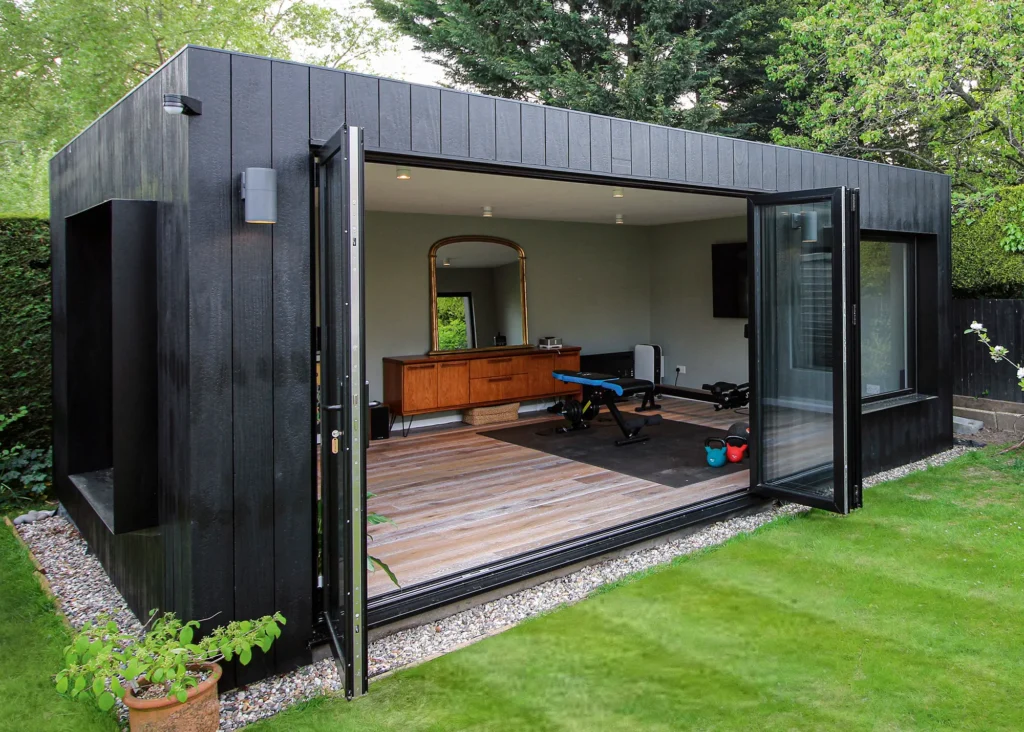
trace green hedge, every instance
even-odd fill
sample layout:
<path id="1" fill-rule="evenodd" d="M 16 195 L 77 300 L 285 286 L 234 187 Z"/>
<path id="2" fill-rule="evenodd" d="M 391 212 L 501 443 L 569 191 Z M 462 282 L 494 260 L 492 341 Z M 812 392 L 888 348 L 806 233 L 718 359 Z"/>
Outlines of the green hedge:
<path id="1" fill-rule="evenodd" d="M 1024 253 L 1013 253 L 1005 251 L 1000 244 L 1005 235 L 1003 227 L 1008 222 L 1021 222 L 1024 209 L 1024 186 L 1005 188 L 956 214 L 952 232 L 952 276 L 954 295 L 960 298 L 1024 298 Z"/>
<path id="2" fill-rule="evenodd" d="M 11 425 L 4 433 L 4 443 L 19 441 L 33 448 L 48 448 L 51 441 L 50 243 L 48 221 L 26 218 L 0 218 L 0 413 L 10 413 L 23 406 L 29 407 L 29 415 Z"/>

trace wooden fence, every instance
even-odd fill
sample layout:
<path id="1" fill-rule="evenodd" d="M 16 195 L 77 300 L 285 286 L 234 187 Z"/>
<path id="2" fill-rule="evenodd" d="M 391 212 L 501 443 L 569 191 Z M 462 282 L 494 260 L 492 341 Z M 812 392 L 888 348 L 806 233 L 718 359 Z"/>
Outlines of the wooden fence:
<path id="1" fill-rule="evenodd" d="M 982 397 L 1005 401 L 1024 402 L 1024 392 L 1020 388 L 1013 368 L 1005 362 L 994 362 L 986 348 L 977 342 L 976 335 L 962 333 L 975 320 L 985 325 L 994 345 L 1002 345 L 1009 349 L 1009 357 L 1018 363 L 1024 362 L 1024 300 L 1020 299 L 987 300 L 954 300 L 952 309 L 954 330 L 952 351 L 955 394 L 974 397 Z"/>

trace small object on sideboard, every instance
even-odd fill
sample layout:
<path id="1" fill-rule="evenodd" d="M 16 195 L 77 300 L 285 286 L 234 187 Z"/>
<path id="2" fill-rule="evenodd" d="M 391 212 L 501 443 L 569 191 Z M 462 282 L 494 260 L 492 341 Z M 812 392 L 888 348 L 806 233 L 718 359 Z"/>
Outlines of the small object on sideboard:
<path id="1" fill-rule="evenodd" d="M 547 336 L 539 338 L 538 347 L 544 349 L 557 349 L 562 347 L 563 342 L 561 337 Z"/>
<path id="2" fill-rule="evenodd" d="M 507 337 L 500 333 L 494 336 L 494 347 L 503 347 L 507 345 Z"/>

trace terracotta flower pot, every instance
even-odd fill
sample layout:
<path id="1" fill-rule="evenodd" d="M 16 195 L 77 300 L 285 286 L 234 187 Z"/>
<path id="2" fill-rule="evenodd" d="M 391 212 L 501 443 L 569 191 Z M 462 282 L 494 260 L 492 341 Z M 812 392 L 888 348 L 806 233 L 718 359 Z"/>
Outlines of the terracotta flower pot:
<path id="1" fill-rule="evenodd" d="M 218 682 L 222 674 L 222 669 L 217 663 L 188 666 L 190 671 L 209 669 L 212 673 L 206 680 L 188 689 L 186 702 L 182 703 L 173 698 L 163 697 L 155 699 L 137 699 L 130 688 L 125 694 L 124 703 L 129 709 L 130 732 L 216 732 L 219 727 L 219 699 L 217 691 Z"/>

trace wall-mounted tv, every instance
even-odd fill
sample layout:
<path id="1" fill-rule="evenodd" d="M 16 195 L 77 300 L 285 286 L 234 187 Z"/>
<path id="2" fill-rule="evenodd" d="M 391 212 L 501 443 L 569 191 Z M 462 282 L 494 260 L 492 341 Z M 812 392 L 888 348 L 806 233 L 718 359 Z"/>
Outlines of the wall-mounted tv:
<path id="1" fill-rule="evenodd" d="M 749 318 L 748 263 L 748 242 L 733 243 L 714 244 L 712 250 L 713 318 Z"/>

